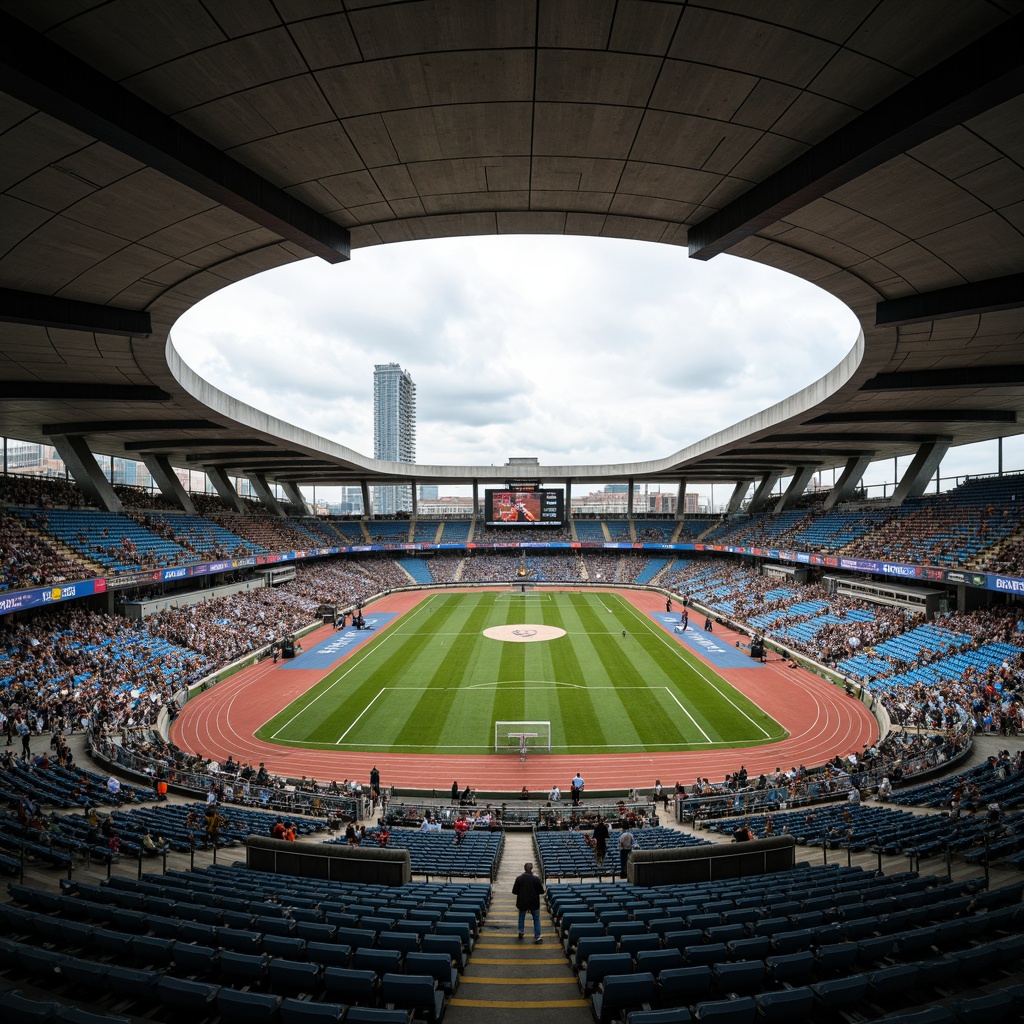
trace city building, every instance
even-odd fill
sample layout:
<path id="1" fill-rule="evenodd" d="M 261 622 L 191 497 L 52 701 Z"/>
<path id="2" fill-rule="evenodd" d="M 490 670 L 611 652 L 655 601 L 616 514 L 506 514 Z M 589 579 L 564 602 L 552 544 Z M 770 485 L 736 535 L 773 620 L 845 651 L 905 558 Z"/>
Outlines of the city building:
<path id="1" fill-rule="evenodd" d="M 385 461 L 407 463 L 415 463 L 416 408 L 415 399 L 416 388 L 410 374 L 397 363 L 376 364 L 374 374 L 374 458 Z M 385 516 L 412 510 L 412 495 L 410 486 L 385 486 L 375 488 L 374 508 L 375 514 Z"/>

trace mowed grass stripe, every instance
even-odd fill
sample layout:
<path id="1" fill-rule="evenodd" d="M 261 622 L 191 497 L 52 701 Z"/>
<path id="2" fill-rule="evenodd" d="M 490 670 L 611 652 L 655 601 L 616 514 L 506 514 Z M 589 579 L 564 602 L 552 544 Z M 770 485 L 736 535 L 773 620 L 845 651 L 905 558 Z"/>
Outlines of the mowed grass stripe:
<path id="1" fill-rule="evenodd" d="M 434 596 L 416 608 L 260 730 L 259 736 L 294 745 L 332 747 L 346 733 L 342 748 L 475 754 L 492 748 L 495 720 L 551 720 L 553 749 L 581 751 L 697 749 L 728 744 L 748 745 L 761 739 L 752 722 L 762 723 L 775 739 L 785 734 L 772 720 L 617 595 L 608 594 L 550 593 L 546 602 L 499 601 L 496 593 Z M 567 629 L 567 636 L 541 643 L 502 642 L 482 637 L 482 630 L 492 625 L 515 625 L 541 623 Z M 707 743 L 688 715 L 712 738 Z"/>
<path id="2" fill-rule="evenodd" d="M 413 626 L 418 617 L 428 610 L 438 595 L 431 595 L 405 618 L 394 624 L 386 633 L 372 639 L 318 683 L 313 686 L 257 731 L 257 736 L 262 739 L 287 743 L 296 743 L 308 740 L 308 733 L 299 722 L 300 717 L 322 700 L 328 704 L 328 713 L 340 698 L 332 693 L 350 675 L 355 679 L 359 678 L 359 671 L 367 661 L 379 657 L 379 646 L 389 641 L 395 641 Z"/>
<path id="3" fill-rule="evenodd" d="M 696 658 L 690 651 L 656 627 L 633 606 L 616 595 L 615 600 L 619 602 L 630 619 L 647 627 L 656 645 L 656 654 L 662 664 L 670 664 L 672 657 L 681 658 L 689 670 L 688 678 L 693 680 L 691 705 L 705 714 L 710 710 L 712 718 L 722 733 L 733 738 L 747 735 L 749 744 L 770 742 L 783 738 L 787 732 L 760 708 Z"/>

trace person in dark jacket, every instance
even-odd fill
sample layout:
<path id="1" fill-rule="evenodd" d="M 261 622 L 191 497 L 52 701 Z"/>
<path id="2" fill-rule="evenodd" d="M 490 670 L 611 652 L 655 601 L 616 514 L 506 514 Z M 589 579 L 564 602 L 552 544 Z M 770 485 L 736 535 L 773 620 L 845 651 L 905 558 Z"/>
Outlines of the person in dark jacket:
<path id="1" fill-rule="evenodd" d="M 536 944 L 543 943 L 539 913 L 540 907 L 540 897 L 544 892 L 543 882 L 533 873 L 533 864 L 528 862 L 524 865 L 524 872 L 516 878 L 512 891 L 516 898 L 516 905 L 519 912 L 518 927 L 518 939 L 524 939 L 524 933 L 526 912 L 532 915 L 534 930 L 534 940 Z"/>

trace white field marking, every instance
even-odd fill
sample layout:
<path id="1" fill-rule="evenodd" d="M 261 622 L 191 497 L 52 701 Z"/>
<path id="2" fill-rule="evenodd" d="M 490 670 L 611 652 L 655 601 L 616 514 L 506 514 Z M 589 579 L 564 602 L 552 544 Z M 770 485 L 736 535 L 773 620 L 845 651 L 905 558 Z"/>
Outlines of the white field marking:
<path id="1" fill-rule="evenodd" d="M 692 664 L 684 658 L 679 644 L 671 639 L 661 628 L 654 627 L 649 619 L 644 618 L 634 606 L 625 601 L 628 609 L 653 633 L 672 650 L 680 660 L 690 668 L 727 702 L 763 734 L 764 738 L 770 738 L 770 733 L 741 708 L 702 671 L 702 666 L 699 662 Z"/>
<path id="2" fill-rule="evenodd" d="M 345 737 L 365 714 L 380 696 L 384 693 L 387 688 L 386 687 L 381 689 L 378 693 L 369 703 L 339 738 L 336 742 L 336 745 L 341 743 Z"/>
<path id="3" fill-rule="evenodd" d="M 701 733 L 703 735 L 706 742 L 712 742 L 706 733 L 693 717 L 691 713 L 682 705 L 668 687 L 664 687 L 665 690 L 694 725 Z"/>
<path id="4" fill-rule="evenodd" d="M 306 712 L 309 708 L 343 680 L 348 674 L 370 657 L 379 649 L 381 645 L 402 631 L 401 620 L 393 628 L 388 630 L 378 642 L 365 650 L 361 657 L 357 654 L 348 668 L 338 676 L 338 678 L 298 711 L 271 735 L 271 740 L 276 739 L 281 732 L 288 728 L 295 720 Z M 411 619 L 438 595 L 434 594 L 428 597 L 421 605 L 414 609 L 408 619 Z"/>
<path id="5" fill-rule="evenodd" d="M 748 740 L 712 741 L 708 743 L 692 742 L 665 744 L 657 744 L 653 748 L 641 743 L 586 744 L 582 746 L 552 744 L 551 750 L 578 753 L 592 750 L 633 748 L 653 753 L 672 752 L 687 748 L 704 749 L 708 747 L 721 747 L 727 749 L 744 742 L 757 742 L 756 738 Z M 365 743 L 361 741 L 354 741 L 345 745 L 359 750 L 372 748 L 397 751 L 403 749 L 422 750 L 424 745 L 414 744 Z M 494 745 L 465 744 L 431 745 L 430 750 L 482 750 L 492 754 Z M 518 748 L 510 748 L 509 754 L 518 756 Z M 539 753 L 532 752 L 530 757 L 543 756 Z M 337 742 L 334 746 L 342 745 Z"/>

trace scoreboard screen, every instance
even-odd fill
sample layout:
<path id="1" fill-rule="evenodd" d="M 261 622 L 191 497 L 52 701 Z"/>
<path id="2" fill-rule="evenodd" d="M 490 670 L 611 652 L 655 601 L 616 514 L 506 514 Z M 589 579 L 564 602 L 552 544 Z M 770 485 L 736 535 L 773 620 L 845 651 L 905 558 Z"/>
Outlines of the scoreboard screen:
<path id="1" fill-rule="evenodd" d="M 539 489 L 530 491 L 490 490 L 485 491 L 485 518 L 488 526 L 560 526 L 564 520 L 564 495 L 562 491 L 551 489 Z"/>

